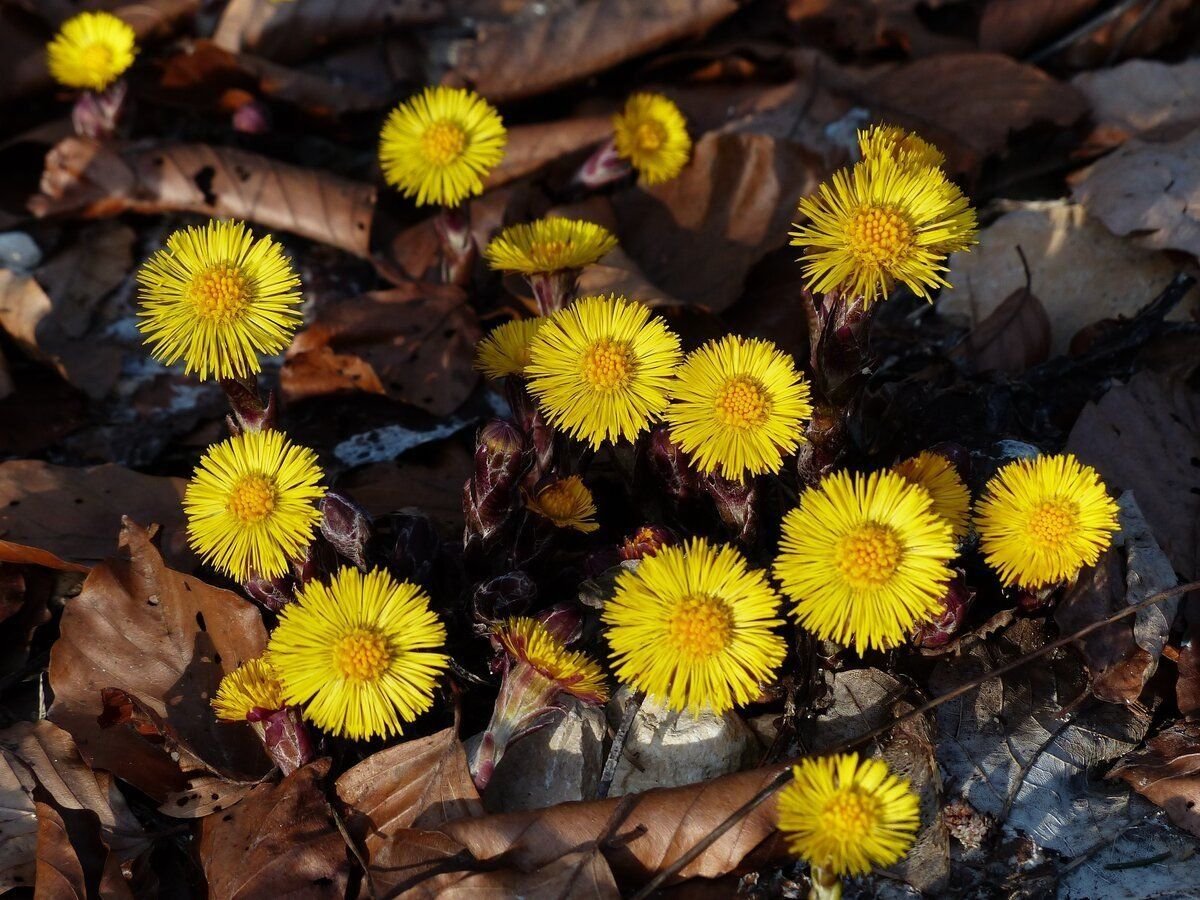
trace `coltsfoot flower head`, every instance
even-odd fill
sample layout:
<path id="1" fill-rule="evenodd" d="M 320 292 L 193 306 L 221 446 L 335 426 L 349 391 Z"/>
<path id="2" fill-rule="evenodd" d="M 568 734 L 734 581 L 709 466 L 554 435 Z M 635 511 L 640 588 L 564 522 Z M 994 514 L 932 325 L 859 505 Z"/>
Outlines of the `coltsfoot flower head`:
<path id="1" fill-rule="evenodd" d="M 597 447 L 605 440 L 632 439 L 660 417 L 667 407 L 673 376 L 681 355 L 679 341 L 660 317 L 652 317 L 647 307 L 616 296 L 583 298 L 549 317 L 533 339 L 530 349 L 531 362 L 526 368 L 529 390 L 538 401 L 543 413 L 554 426 Z"/>
<path id="2" fill-rule="evenodd" d="M 806 758 L 793 768 L 794 780 L 781 790 L 778 797 L 778 825 L 794 855 L 807 861 L 812 867 L 839 876 L 863 876 L 876 867 L 887 867 L 901 860 L 911 848 L 920 825 L 919 800 L 906 779 L 894 776 L 882 760 L 864 759 L 853 753 L 819 758 Z"/>
<path id="3" fill-rule="evenodd" d="M 965 537 L 969 529 L 970 493 L 952 462 L 940 454 L 929 451 L 925 451 L 894 466 L 892 470 L 911 483 L 920 486 L 929 493 L 933 502 L 933 511 L 950 523 L 953 538 L 957 541 Z"/>
<path id="4" fill-rule="evenodd" d="M 1024 459 L 1008 463 L 989 481 L 976 510 L 976 525 L 981 537 L 981 548 L 989 565 L 997 571 L 1004 584 L 1034 589 L 1074 578 L 1083 566 L 1094 564 L 1111 543 L 1112 536 L 1118 529 L 1117 506 L 1108 494 L 1097 472 L 1069 454 L 1040 456 L 1032 460 Z"/>
<path id="5" fill-rule="evenodd" d="M 271 711 L 282 709 L 285 705 L 282 695 L 282 686 L 274 669 L 267 657 L 261 656 L 246 662 L 222 678 L 211 705 L 220 719 L 228 721 L 245 721 L 250 713 L 256 709 Z"/>
<path id="6" fill-rule="evenodd" d="M 928 167 L 941 168 L 945 162 L 945 157 L 935 146 L 915 134 L 897 126 L 887 125 L 875 125 L 858 133 L 858 138 L 860 153 L 864 159 L 884 157 L 890 157 L 906 165 L 917 167 Z"/>
<path id="7" fill-rule="evenodd" d="M 976 216 L 962 193 L 935 167 L 910 167 L 890 154 L 868 157 L 850 169 L 841 170 L 820 186 L 817 195 L 800 200 L 799 211 L 811 221 L 792 232 L 792 244 L 808 248 L 803 259 L 804 274 L 810 291 L 828 292 L 840 289 L 868 305 L 890 293 L 897 282 L 903 282 L 917 295 L 927 299 L 931 290 L 948 284 L 944 277 L 946 256 L 975 242 Z"/>
<path id="8" fill-rule="evenodd" d="M 544 678 L 554 683 L 559 690 L 565 691 L 588 703 L 597 704 L 607 702 L 608 692 L 603 671 L 599 665 L 585 653 L 570 650 L 539 620 L 529 617 L 512 617 L 495 629 L 496 638 L 513 660 L 531 666 Z"/>
<path id="9" fill-rule="evenodd" d="M 327 584 L 311 580 L 298 590 L 296 602 L 285 607 L 267 649 L 280 679 L 287 703 L 303 706 L 305 717 L 326 732 L 358 739 L 400 734 L 402 722 L 410 722 L 431 706 L 433 690 L 449 659 L 442 651 L 447 630 L 429 606 L 429 597 L 419 586 L 397 581 L 383 569 L 364 573 L 346 566 Z"/>
<path id="10" fill-rule="evenodd" d="M 509 376 L 522 376 L 530 360 L 530 344 L 545 320 L 541 317 L 510 321 L 497 327 L 481 340 L 476 350 L 475 367 L 491 379 L 499 379 Z"/>
<path id="11" fill-rule="evenodd" d="M 616 247 L 616 238 L 606 229 L 595 223 L 558 217 L 550 217 L 507 227 L 491 240 L 484 251 L 491 269 L 528 275 L 580 269 L 592 264 Z"/>
<path id="12" fill-rule="evenodd" d="M 65 21 L 54 38 L 47 46 L 47 64 L 53 78 L 65 87 L 103 91 L 131 66 L 137 51 L 136 34 L 131 26 L 113 14 L 106 12 L 82 12 Z"/>
<path id="13" fill-rule="evenodd" d="M 663 95 L 651 93 L 638 93 L 629 97 L 622 112 L 613 117 L 614 141 L 618 155 L 628 161 L 648 186 L 674 179 L 689 161 L 692 145 L 685 118 L 675 103 Z"/>
<path id="14" fill-rule="evenodd" d="M 937 614 L 951 572 L 946 564 L 955 556 L 950 524 L 935 513 L 929 493 L 890 471 L 866 475 L 837 472 L 802 493 L 799 506 L 785 517 L 779 555 L 773 570 L 784 592 L 796 602 L 795 612 L 804 626 L 820 637 L 858 650 L 893 647 L 905 639 L 916 624 Z"/>
<path id="15" fill-rule="evenodd" d="M 481 97 L 467 89 L 438 86 L 430 87 L 395 108 L 387 118 L 380 135 L 379 158 L 385 180 L 419 205 L 438 204 L 451 207 L 483 192 L 483 180 L 503 158 L 507 140 L 507 134 L 499 113 Z"/>
<path id="16" fill-rule="evenodd" d="M 622 573 L 602 615 L 618 680 L 653 696 L 673 710 L 695 712 L 706 707 L 720 714 L 757 697 L 760 683 L 772 677 L 785 656 L 785 642 L 774 629 L 783 623 L 776 617 L 780 601 L 761 570 L 751 570 L 740 553 L 731 547 L 716 547 L 697 537 L 685 545 L 660 548 L 654 556 L 643 557 L 636 570 Z"/>
<path id="17" fill-rule="evenodd" d="M 256 241 L 242 222 L 212 221 L 205 225 L 176 231 L 167 239 L 167 247 L 155 253 L 137 273 L 140 290 L 139 328 L 155 357 L 168 366 L 183 359 L 186 373 L 196 372 L 202 379 L 243 377 L 261 371 L 260 356 L 277 354 L 286 348 L 302 319 L 300 281 L 279 244 L 267 235 Z"/>
<path id="18" fill-rule="evenodd" d="M 209 448 L 187 485 L 184 500 L 190 544 L 205 561 L 241 582 L 256 574 L 263 578 L 274 578 L 289 572 L 289 560 L 300 555 L 309 544 L 320 516 L 316 503 L 326 491 L 319 483 L 323 475 L 312 450 L 289 443 L 279 431 L 246 432 Z"/>
<path id="19" fill-rule="evenodd" d="M 559 528 L 571 529 L 584 533 L 594 532 L 600 527 L 595 520 L 596 507 L 593 495 L 577 474 L 550 483 L 525 500 L 527 508 L 539 516 L 548 520 Z"/>
<path id="20" fill-rule="evenodd" d="M 672 441 L 689 454 L 696 467 L 706 474 L 718 470 L 729 479 L 777 471 L 785 454 L 793 453 L 803 440 L 804 422 L 812 415 L 808 383 L 791 358 L 767 341 L 730 336 L 707 344 L 687 356 L 678 371 L 672 401 L 666 415 Z"/>

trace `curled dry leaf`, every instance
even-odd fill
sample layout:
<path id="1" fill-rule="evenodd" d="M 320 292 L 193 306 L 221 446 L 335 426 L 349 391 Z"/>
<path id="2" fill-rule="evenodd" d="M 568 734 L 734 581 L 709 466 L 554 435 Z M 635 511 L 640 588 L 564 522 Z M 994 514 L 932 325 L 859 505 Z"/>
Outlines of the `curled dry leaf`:
<path id="1" fill-rule="evenodd" d="M 1167 812 L 1173 822 L 1193 835 L 1200 838 L 1200 722 L 1178 722 L 1147 741 L 1145 746 L 1122 759 L 1108 776 L 1126 781 L 1133 789 Z"/>
<path id="2" fill-rule="evenodd" d="M 989 0 L 980 19 L 978 38 L 981 49 L 1018 57 L 1023 56 L 1067 32 L 1100 4 L 1101 0 Z"/>
<path id="3" fill-rule="evenodd" d="M 1134 59 L 1115 67 L 1080 73 L 1072 79 L 1072 84 L 1082 92 L 1090 103 L 1096 128 L 1107 143 L 1115 144 L 1135 135 L 1151 140 L 1178 137 L 1200 124 L 1200 59 L 1190 59 L 1173 65 L 1154 60 Z"/>
<path id="4" fill-rule="evenodd" d="M 738 9 L 735 0 L 660 0 L 648 7 L 643 0 L 586 0 L 547 9 L 530 6 L 509 21 L 479 27 L 475 39 L 458 50 L 454 67 L 446 76 L 449 81 L 469 84 L 491 101 L 505 101 L 535 95 L 592 75 L 682 38 L 699 35 Z"/>
<path id="5" fill-rule="evenodd" d="M 105 728 L 103 690 L 113 688 L 126 693 L 171 727 L 172 737 L 216 773 L 246 781 L 267 770 L 266 758 L 249 728 L 225 726 L 216 719 L 209 704 L 222 675 L 263 652 L 267 636 L 256 608 L 234 593 L 213 588 L 192 577 L 166 568 L 147 531 L 127 520 L 120 540 L 131 558 L 110 560 L 93 568 L 79 596 L 68 602 L 61 621 L 61 634 L 52 651 L 49 677 L 55 696 L 48 718 L 72 734 L 83 756 L 95 768 L 104 768 L 160 801 L 189 785 L 180 764 L 163 747 L 164 737 L 131 712 L 122 723 Z"/>
<path id="6" fill-rule="evenodd" d="M 515 126 L 509 129 L 504 159 L 487 177 L 485 185 L 489 188 L 508 183 L 533 172 L 555 159 L 580 151 L 604 140 L 612 133 L 611 116 L 587 116 L 554 122 Z"/>
<path id="7" fill-rule="evenodd" d="M 30 887 L 34 884 L 35 859 L 38 840 L 38 823 L 32 792 L 36 783 L 24 765 L 7 754 L 0 754 L 0 891 L 7 891 L 17 887 Z"/>
<path id="8" fill-rule="evenodd" d="M 36 802 L 37 826 L 37 842 L 35 866 L 36 896 L 44 897 L 85 899 L 89 895 L 82 864 L 72 844 L 62 817 L 49 803 Z"/>
<path id="9" fill-rule="evenodd" d="M 1018 375 L 1049 358 L 1051 335 L 1050 320 L 1041 302 L 1027 286 L 1022 286 L 973 327 L 962 344 L 954 348 L 953 355 L 966 360 L 977 372 L 998 371 Z"/>
<path id="10" fill-rule="evenodd" d="M 267 228 L 291 232 L 363 257 L 367 256 L 375 193 L 373 186 L 351 181 L 316 169 L 293 166 L 240 150 L 199 144 L 170 144 L 126 146 L 71 136 L 54 147 L 47 156 L 39 194 L 30 199 L 30 208 L 37 216 L 105 217 L 128 211 L 153 214 L 169 211 L 186 211 L 251 221 Z"/>
<path id="11" fill-rule="evenodd" d="M 329 759 L 322 759 L 296 770 L 278 784 L 262 783 L 232 809 L 202 819 L 197 851 L 208 883 L 208 896 L 214 900 L 225 900 L 290 896 L 316 898 L 343 898 L 351 870 L 345 842 L 337 828 L 322 783 L 330 768 Z"/>

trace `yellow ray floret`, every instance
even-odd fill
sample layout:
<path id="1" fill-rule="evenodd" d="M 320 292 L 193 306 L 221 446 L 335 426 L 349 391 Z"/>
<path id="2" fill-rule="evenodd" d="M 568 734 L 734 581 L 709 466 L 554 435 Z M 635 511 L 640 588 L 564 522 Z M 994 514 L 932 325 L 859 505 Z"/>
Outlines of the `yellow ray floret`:
<path id="1" fill-rule="evenodd" d="M 356 739 L 400 734 L 402 722 L 410 722 L 431 706 L 434 689 L 450 658 L 442 652 L 447 630 L 430 607 L 428 594 L 414 584 L 396 581 L 388 572 L 378 569 L 365 574 L 346 566 L 327 584 L 311 580 L 297 592 L 296 602 L 285 607 L 267 648 L 289 704 L 302 705 L 305 717 L 327 732 Z"/>
<path id="2" fill-rule="evenodd" d="M 524 224 L 508 226 L 490 241 L 484 255 L 492 269 L 529 275 L 579 269 L 596 262 L 617 246 L 616 238 L 604 227 L 590 222 L 559 217 L 551 217 Z"/>
<path id="3" fill-rule="evenodd" d="M 583 298 L 548 317 L 532 341 L 526 374 L 529 388 L 552 425 L 596 447 L 606 440 L 633 439 L 661 416 L 667 406 L 674 372 L 681 356 L 679 341 L 661 318 L 653 317 L 645 306 L 616 296 Z"/>
<path id="4" fill-rule="evenodd" d="M 285 705 L 282 696 L 282 688 L 277 675 L 268 658 L 263 656 L 249 660 L 222 678 L 211 704 L 219 719 L 230 721 L 244 721 L 249 713 L 256 708 L 272 711 L 282 709 Z"/>
<path id="5" fill-rule="evenodd" d="M 804 626 L 820 637 L 858 650 L 893 647 L 903 641 L 917 624 L 936 614 L 951 572 L 946 564 L 956 555 L 949 522 L 936 514 L 929 493 L 891 471 L 863 475 L 838 472 L 802 493 L 799 506 L 786 516 L 774 572 L 785 593 L 796 602 L 795 612 Z"/>
<path id="6" fill-rule="evenodd" d="M 213 220 L 206 225 L 173 232 L 165 248 L 155 253 L 136 275 L 140 288 L 139 328 L 155 357 L 169 366 L 182 359 L 187 373 L 196 372 L 201 379 L 242 377 L 261 371 L 260 356 L 277 354 L 286 348 L 301 321 L 299 280 L 280 245 L 268 236 L 255 241 L 245 224 Z"/>
<path id="7" fill-rule="evenodd" d="M 783 624 L 777 615 L 780 600 L 761 570 L 751 570 L 740 553 L 731 547 L 715 547 L 696 537 L 684 546 L 667 547 L 641 560 L 638 569 L 622 573 L 602 615 L 616 676 L 621 682 L 655 697 L 672 709 L 696 712 L 706 707 L 719 714 L 757 698 L 762 683 L 773 678 L 785 655 L 785 643 L 774 629 Z"/>
<path id="8" fill-rule="evenodd" d="M 135 31 L 129 25 L 116 16 L 106 12 L 82 12 L 66 20 L 47 47 L 47 64 L 52 77 L 60 84 L 70 88 L 103 91 L 132 65 L 137 51 Z"/>
<path id="9" fill-rule="evenodd" d="M 674 179 L 689 161 L 692 145 L 684 116 L 676 105 L 662 94 L 640 93 L 629 97 L 622 111 L 613 118 L 614 142 L 618 155 L 627 160 L 639 174 L 642 182 L 648 186 Z"/>
<path id="10" fill-rule="evenodd" d="M 935 146 L 915 134 L 897 126 L 887 125 L 876 125 L 858 132 L 859 149 L 863 159 L 876 158 L 888 156 L 909 166 L 919 168 L 929 167 L 940 168 L 945 164 L 945 157 Z"/>
<path id="11" fill-rule="evenodd" d="M 480 96 L 464 88 L 429 87 L 393 110 L 388 117 L 380 134 L 379 159 L 385 180 L 407 197 L 415 197 L 418 205 L 438 204 L 452 208 L 471 196 L 482 194 L 483 180 L 503 158 L 507 140 L 507 134 L 499 113 Z"/>
<path id="12" fill-rule="evenodd" d="M 529 362 L 531 342 L 544 321 L 541 317 L 508 322 L 496 328 L 480 341 L 476 351 L 475 368 L 492 379 L 500 379 L 511 375 L 522 376 Z"/>
<path id="13" fill-rule="evenodd" d="M 579 476 L 575 475 L 552 482 L 526 499 L 526 508 L 553 523 L 556 527 L 576 530 L 585 533 L 595 532 L 599 527 L 595 520 L 596 507 L 593 495 Z"/>
<path id="14" fill-rule="evenodd" d="M 986 562 L 997 571 L 1004 584 L 1036 589 L 1074 578 L 1083 566 L 1095 564 L 1118 529 L 1117 504 L 1110 498 L 1097 472 L 1067 453 L 1008 463 L 989 481 L 976 510 L 976 524 Z"/>
<path id="15" fill-rule="evenodd" d="M 795 451 L 803 439 L 804 422 L 813 414 L 808 383 L 789 356 L 767 341 L 730 336 L 707 344 L 687 356 L 678 370 L 672 401 L 666 414 L 671 440 L 689 454 L 697 468 L 706 473 L 718 470 L 728 479 L 778 471 L 784 456 Z"/>
<path id="16" fill-rule="evenodd" d="M 894 466 L 892 470 L 908 481 L 925 489 L 933 500 L 933 511 L 950 523 L 953 538 L 957 541 L 965 537 L 969 529 L 970 493 L 954 465 L 941 454 L 925 451 Z"/>
<path id="17" fill-rule="evenodd" d="M 570 650 L 548 630 L 542 622 L 530 617 L 512 617 L 496 628 L 495 633 L 502 646 L 514 659 L 525 662 L 562 689 L 589 703 L 602 703 L 608 700 L 608 692 L 603 671 L 597 663 L 584 653 Z"/>
<path id="18" fill-rule="evenodd" d="M 976 221 L 974 212 L 961 192 L 935 167 L 910 167 L 890 155 L 868 157 L 850 169 L 841 170 L 820 186 L 817 195 L 800 200 L 799 212 L 811 221 L 792 232 L 792 244 L 808 248 L 802 262 L 808 288 L 817 293 L 841 290 L 868 305 L 890 293 L 897 282 L 905 283 L 916 295 L 929 299 L 930 290 L 948 285 L 944 277 L 946 256 L 975 242 Z"/>
<path id="19" fill-rule="evenodd" d="M 320 515 L 316 504 L 326 491 L 319 483 L 323 475 L 313 451 L 287 442 L 283 434 L 276 431 L 247 432 L 210 447 L 188 483 L 184 498 L 190 544 L 205 561 L 241 582 L 256 573 L 267 579 L 288 573 L 291 561 L 307 548 Z"/>
<path id="20" fill-rule="evenodd" d="M 838 876 L 863 876 L 876 867 L 889 867 L 903 858 L 911 848 L 920 825 L 919 800 L 906 779 L 894 776 L 882 760 L 864 759 L 855 753 L 803 760 L 793 768 L 794 780 L 778 793 L 778 825 L 793 854 L 813 866 Z"/>

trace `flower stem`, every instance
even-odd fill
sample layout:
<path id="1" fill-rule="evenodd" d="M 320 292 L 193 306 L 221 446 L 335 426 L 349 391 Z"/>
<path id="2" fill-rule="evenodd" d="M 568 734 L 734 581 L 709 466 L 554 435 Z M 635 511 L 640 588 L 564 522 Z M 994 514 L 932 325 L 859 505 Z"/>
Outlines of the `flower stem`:
<path id="1" fill-rule="evenodd" d="M 469 282 L 476 254 L 476 246 L 470 224 L 469 207 L 464 205 L 455 207 L 442 207 L 434 222 L 442 249 L 441 272 L 443 283 L 464 286 Z"/>

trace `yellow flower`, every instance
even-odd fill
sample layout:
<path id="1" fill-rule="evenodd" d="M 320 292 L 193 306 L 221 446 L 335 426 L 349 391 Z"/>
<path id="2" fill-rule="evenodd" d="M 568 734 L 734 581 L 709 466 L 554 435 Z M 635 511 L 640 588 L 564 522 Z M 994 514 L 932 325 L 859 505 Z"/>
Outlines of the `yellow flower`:
<path id="1" fill-rule="evenodd" d="M 604 227 L 590 222 L 550 216 L 527 224 L 518 224 L 507 227 L 488 244 L 485 255 L 491 267 L 496 270 L 530 275 L 580 269 L 595 262 L 617 246 L 616 238 Z"/>
<path id="2" fill-rule="evenodd" d="M 891 647 L 905 640 L 917 623 L 927 620 L 940 610 L 944 589 L 952 574 L 946 565 L 955 554 L 949 523 L 934 512 L 931 495 L 893 472 L 878 472 L 867 476 L 837 472 L 802 493 L 799 506 L 785 517 L 779 555 L 773 570 L 785 593 L 796 602 L 795 612 L 804 626 L 820 637 L 857 649 Z"/>
<path id="3" fill-rule="evenodd" d="M 211 704 L 219 719 L 230 721 L 243 721 L 255 707 L 271 711 L 282 709 L 285 705 L 282 695 L 282 687 L 270 662 L 265 655 L 248 661 L 223 677 Z"/>
<path id="4" fill-rule="evenodd" d="M 187 515 L 190 544 L 205 561 L 241 582 L 255 573 L 267 579 L 288 573 L 290 561 L 308 546 L 320 515 L 315 503 L 325 494 L 319 482 L 323 475 L 313 451 L 287 442 L 283 434 L 276 431 L 246 432 L 209 448 L 187 486 L 183 504 Z"/>
<path id="5" fill-rule="evenodd" d="M 940 516 L 950 524 L 953 538 L 957 541 L 965 537 L 969 529 L 970 493 L 954 465 L 941 454 L 926 451 L 894 466 L 892 470 L 909 482 L 925 489 L 932 497 L 934 513 Z"/>
<path id="6" fill-rule="evenodd" d="M 1109 497 L 1098 473 L 1069 454 L 1018 460 L 1006 465 L 990 480 L 976 509 L 976 525 L 981 537 L 981 548 L 989 565 L 998 572 L 1004 584 L 1036 588 L 1074 578 L 1083 566 L 1095 564 L 1118 528 L 1116 503 Z"/>
<path id="7" fill-rule="evenodd" d="M 592 494 L 577 474 L 569 477 L 557 480 L 543 488 L 534 496 L 526 498 L 526 507 L 538 515 L 551 521 L 556 527 L 573 529 L 585 533 L 595 532 L 599 527 L 595 520 L 596 506 Z"/>
<path id="8" fill-rule="evenodd" d="M 851 169 L 839 171 L 819 187 L 818 195 L 800 200 L 799 211 L 811 221 L 792 233 L 792 244 L 808 248 L 803 260 L 806 285 L 814 292 L 844 291 L 868 305 L 890 293 L 897 281 L 905 283 L 916 295 L 929 299 L 930 289 L 949 285 L 944 278 L 946 255 L 975 243 L 976 217 L 962 193 L 936 167 L 913 168 L 889 155 L 868 157 Z"/>
<path id="9" fill-rule="evenodd" d="M 526 374 L 529 388 L 552 425 L 598 448 L 604 440 L 633 439 L 666 410 L 674 372 L 680 358 L 679 340 L 659 317 L 652 317 L 647 307 L 616 296 L 583 298 L 548 317 L 532 342 Z"/>
<path id="10" fill-rule="evenodd" d="M 495 634 L 503 648 L 515 659 L 527 663 L 545 678 L 555 683 L 559 689 L 564 690 L 587 702 L 595 704 L 606 702 L 609 696 L 602 668 L 585 653 L 570 650 L 548 630 L 542 622 L 530 617 L 512 617 L 496 628 Z"/>
<path id="11" fill-rule="evenodd" d="M 777 472 L 785 455 L 793 453 L 803 440 L 803 422 L 812 415 L 808 384 L 789 356 L 767 341 L 730 336 L 709 343 L 687 356 L 678 371 L 672 401 L 666 414 L 671 440 L 688 453 L 699 470 L 708 473 L 718 469 L 726 478 L 738 479 L 747 474 Z"/>
<path id="12" fill-rule="evenodd" d="M 451 207 L 483 192 L 483 180 L 503 158 L 508 135 L 496 109 L 475 93 L 465 89 L 439 86 L 430 87 L 392 110 L 380 134 L 379 157 L 385 180 L 408 197 L 415 196 L 417 205 L 438 204 Z"/>
<path id="13" fill-rule="evenodd" d="M 510 375 L 522 375 L 530 361 L 530 344 L 544 321 L 541 317 L 510 321 L 496 328 L 480 341 L 476 351 L 475 368 L 484 373 L 491 379 L 500 379 Z"/>
<path id="14" fill-rule="evenodd" d="M 860 153 L 864 159 L 889 156 L 907 165 L 914 167 L 928 167 L 941 168 L 945 162 L 945 157 L 937 148 L 917 135 L 897 126 L 885 125 L 876 125 L 858 132 Z"/>
<path id="15" fill-rule="evenodd" d="M 643 184 L 654 185 L 675 178 L 689 161 L 692 145 L 684 116 L 671 100 L 659 94 L 639 93 L 629 97 L 622 112 L 613 117 L 615 147 L 619 156 L 627 160 L 639 174 Z"/>
<path id="16" fill-rule="evenodd" d="M 358 739 L 400 734 L 402 720 L 409 723 L 432 705 L 433 690 L 449 659 L 442 651 L 446 638 L 446 628 L 430 608 L 428 595 L 413 583 L 395 581 L 385 570 L 375 570 L 365 574 L 344 566 L 329 584 L 309 580 L 297 593 L 296 602 L 285 607 L 267 649 L 283 686 L 284 699 L 289 703 L 304 706 L 304 716 L 326 732 Z"/>
<path id="17" fill-rule="evenodd" d="M 658 699 L 674 710 L 695 712 L 706 707 L 719 714 L 757 698 L 760 683 L 773 677 L 785 654 L 785 642 L 773 629 L 783 623 L 776 617 L 780 600 L 761 570 L 750 570 L 741 554 L 731 547 L 715 547 L 696 537 L 686 545 L 661 548 L 656 555 L 642 558 L 637 569 L 621 573 L 614 593 L 602 613 L 617 679 Z"/>
<path id="18" fill-rule="evenodd" d="M 865 875 L 875 867 L 887 867 L 901 860 L 911 848 L 920 825 L 919 800 L 907 780 L 891 774 L 885 762 L 874 759 L 861 760 L 856 753 L 805 759 L 793 768 L 794 780 L 778 793 L 778 823 L 792 853 L 814 867 L 839 876 Z"/>
<path id="19" fill-rule="evenodd" d="M 65 21 L 54 38 L 47 46 L 47 62 L 50 73 L 55 80 L 66 87 L 102 91 L 130 67 L 137 52 L 136 35 L 133 28 L 119 18 L 107 12 L 82 12 Z"/>
<path id="20" fill-rule="evenodd" d="M 186 373 L 197 372 L 200 378 L 234 378 L 260 372 L 260 355 L 275 355 L 286 348 L 301 321 L 299 280 L 279 244 L 268 236 L 255 241 L 245 224 L 213 220 L 206 225 L 177 231 L 168 238 L 166 248 L 156 252 L 137 274 L 140 290 L 139 328 L 155 357 L 168 366 L 183 358 Z"/>

